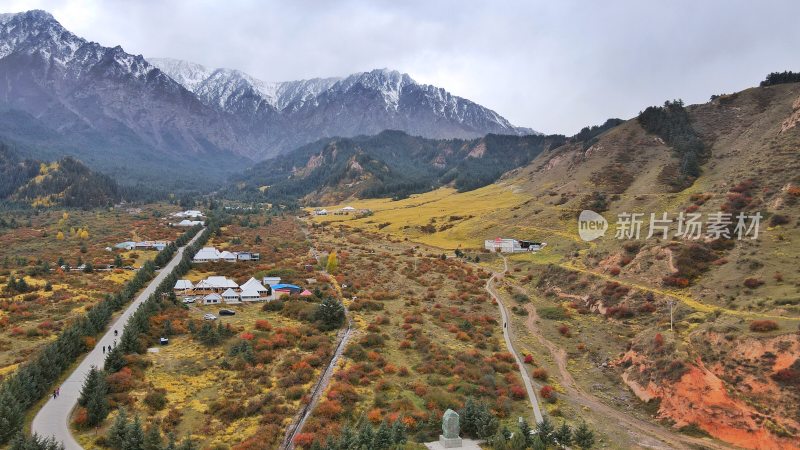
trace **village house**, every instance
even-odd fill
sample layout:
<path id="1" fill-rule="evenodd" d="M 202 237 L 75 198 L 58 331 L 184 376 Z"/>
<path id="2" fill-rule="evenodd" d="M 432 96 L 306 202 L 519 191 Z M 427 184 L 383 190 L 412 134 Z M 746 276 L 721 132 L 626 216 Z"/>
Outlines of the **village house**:
<path id="1" fill-rule="evenodd" d="M 173 214 L 174 217 L 186 218 L 190 218 L 194 219 L 199 218 L 204 216 L 202 212 L 198 210 L 185 210 L 187 211 L 178 212 Z"/>
<path id="2" fill-rule="evenodd" d="M 260 260 L 260 253 L 220 251 L 213 247 L 204 247 L 197 252 L 192 261 L 195 263 L 214 262 L 223 261 L 227 262 L 248 261 L 256 261 Z"/>
<path id="3" fill-rule="evenodd" d="M 202 301 L 204 305 L 213 304 L 219 304 L 223 300 L 221 296 L 216 293 L 212 293 L 205 296 L 204 296 Z"/>
<path id="4" fill-rule="evenodd" d="M 182 295 L 204 295 L 203 300 L 203 304 L 213 304 L 222 301 L 229 304 L 237 304 L 243 302 L 249 302 L 264 301 L 274 299 L 272 287 L 266 287 L 256 279 L 252 277 L 240 287 L 235 281 L 222 276 L 211 276 L 193 285 L 190 280 L 178 280 L 175 285 L 174 291 Z M 284 294 L 288 292 L 284 290 Z"/>
<path id="5" fill-rule="evenodd" d="M 536 242 L 505 238 L 498 238 L 484 241 L 484 248 L 493 252 L 510 253 L 536 251 L 540 250 L 547 244 Z"/>
<path id="6" fill-rule="evenodd" d="M 198 225 L 204 225 L 204 221 L 199 221 L 185 219 L 177 223 L 170 223 L 171 226 L 184 227 L 192 227 Z"/>

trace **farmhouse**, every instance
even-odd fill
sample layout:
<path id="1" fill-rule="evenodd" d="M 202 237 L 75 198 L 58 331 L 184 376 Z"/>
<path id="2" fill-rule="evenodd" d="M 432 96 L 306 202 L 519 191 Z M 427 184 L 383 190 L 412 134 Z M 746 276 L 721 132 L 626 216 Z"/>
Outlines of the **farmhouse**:
<path id="1" fill-rule="evenodd" d="M 536 251 L 540 250 L 547 244 L 537 242 L 527 241 L 508 238 L 498 238 L 485 241 L 484 245 L 486 249 L 494 252 L 509 253 Z"/>
<path id="2" fill-rule="evenodd" d="M 203 280 L 202 280 L 195 285 L 194 290 L 197 291 L 204 291 L 221 293 L 230 288 L 233 289 L 239 289 L 238 283 L 223 276 L 211 276 Z"/>
<path id="3" fill-rule="evenodd" d="M 259 282 L 254 278 L 251 277 L 248 281 L 244 283 L 241 287 L 243 293 L 246 291 L 251 292 L 255 292 L 259 297 L 266 297 L 270 295 L 273 289 L 265 287 Z"/>
<path id="4" fill-rule="evenodd" d="M 201 211 L 197 210 L 185 210 L 187 211 L 178 212 L 173 214 L 174 217 L 187 218 L 191 218 L 195 219 L 201 217 L 203 217 L 203 213 Z"/>
<path id="5" fill-rule="evenodd" d="M 215 293 L 211 293 L 203 297 L 203 304 L 217 304 L 221 303 L 222 299 L 220 295 Z"/>
<path id="6" fill-rule="evenodd" d="M 214 262 L 223 261 L 227 262 L 248 261 L 256 261 L 260 260 L 260 253 L 220 251 L 213 247 L 204 247 L 196 253 L 193 259 L 194 263 Z"/>
<path id="7" fill-rule="evenodd" d="M 221 296 L 223 300 L 227 303 L 241 303 L 241 298 L 239 292 L 235 291 L 231 288 L 229 288 L 224 292 L 223 292 Z"/>
<path id="8" fill-rule="evenodd" d="M 315 214 L 319 216 L 323 216 L 328 215 L 328 211 L 326 209 L 323 209 L 319 210 L 315 210 Z"/>
<path id="9" fill-rule="evenodd" d="M 170 225 L 181 227 L 192 227 L 196 225 L 204 225 L 204 221 L 200 221 L 184 219 L 178 223 L 174 223 Z"/>
<path id="10" fill-rule="evenodd" d="M 193 283 L 189 280 L 181 279 L 176 282 L 174 289 L 174 291 L 178 292 L 182 292 L 185 293 L 194 289 L 194 287 Z"/>

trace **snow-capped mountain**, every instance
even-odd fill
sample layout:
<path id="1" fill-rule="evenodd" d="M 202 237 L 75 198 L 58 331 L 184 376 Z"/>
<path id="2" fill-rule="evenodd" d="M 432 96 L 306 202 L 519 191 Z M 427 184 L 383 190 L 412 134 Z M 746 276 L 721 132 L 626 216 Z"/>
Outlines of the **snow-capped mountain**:
<path id="1" fill-rule="evenodd" d="M 371 135 L 391 128 L 431 138 L 476 137 L 487 133 L 526 134 L 532 131 L 515 127 L 495 112 L 436 87 L 417 83 L 406 74 L 384 69 L 355 74 L 344 78 L 327 78 L 282 82 L 264 82 L 238 70 L 209 68 L 174 59 L 149 59 L 125 52 L 120 46 L 107 47 L 72 34 L 47 12 L 36 10 L 14 14 L 0 14 L 0 139 L 13 141 L 31 156 L 49 159 L 71 153 L 90 165 L 125 178 L 188 176 L 202 180 L 202 176 L 222 177 L 247 165 L 249 160 L 262 160 L 325 137 Z"/>
<path id="2" fill-rule="evenodd" d="M 532 130 L 514 126 L 497 113 L 468 100 L 451 94 L 442 88 L 417 83 L 409 75 L 392 70 L 382 69 L 354 74 L 344 78 L 322 78 L 284 82 L 265 82 L 240 71 L 228 69 L 209 69 L 199 64 L 173 59 L 149 58 L 151 62 L 199 97 L 205 104 L 218 106 L 229 112 L 240 113 L 246 109 L 256 113 L 269 105 L 277 111 L 290 123 L 297 124 L 300 129 L 307 129 L 306 122 L 319 132 L 317 136 L 309 136 L 308 142 L 323 137 L 374 134 L 386 129 L 397 129 L 421 136 L 440 138 L 481 136 L 488 133 L 509 134 L 532 134 Z"/>

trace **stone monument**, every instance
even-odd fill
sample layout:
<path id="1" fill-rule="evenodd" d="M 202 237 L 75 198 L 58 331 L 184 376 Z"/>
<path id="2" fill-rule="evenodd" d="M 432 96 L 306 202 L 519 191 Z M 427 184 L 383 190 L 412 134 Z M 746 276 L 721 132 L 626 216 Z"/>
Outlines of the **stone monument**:
<path id="1" fill-rule="evenodd" d="M 439 443 L 445 448 L 462 448 L 462 440 L 459 435 L 460 431 L 459 420 L 459 415 L 451 409 L 449 409 L 443 414 L 442 423 L 442 430 L 443 434 L 439 436 Z"/>

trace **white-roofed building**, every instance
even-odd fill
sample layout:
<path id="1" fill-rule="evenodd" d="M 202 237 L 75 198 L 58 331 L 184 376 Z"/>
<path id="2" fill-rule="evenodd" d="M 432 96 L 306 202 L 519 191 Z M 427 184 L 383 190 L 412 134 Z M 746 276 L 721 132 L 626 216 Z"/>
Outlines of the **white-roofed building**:
<path id="1" fill-rule="evenodd" d="M 223 300 L 221 296 L 219 294 L 215 293 L 211 293 L 203 297 L 203 304 L 219 304 Z"/>
<path id="2" fill-rule="evenodd" d="M 242 299 L 241 298 L 239 293 L 235 291 L 231 288 L 229 288 L 221 294 L 222 298 L 226 303 L 240 303 Z"/>
<path id="3" fill-rule="evenodd" d="M 181 291 L 185 292 L 194 289 L 194 287 L 193 283 L 189 280 L 181 279 L 176 282 L 174 289 L 176 291 Z"/>
<path id="4" fill-rule="evenodd" d="M 238 289 L 239 287 L 236 282 L 223 276 L 211 276 L 203 280 L 202 280 L 195 285 L 195 289 L 204 291 L 221 292 L 225 291 L 227 289 Z"/>
<path id="5" fill-rule="evenodd" d="M 193 258 L 193 262 L 198 262 L 196 263 L 205 262 L 217 262 L 220 258 L 220 253 L 213 247 L 204 247 L 198 251 Z"/>
<path id="6" fill-rule="evenodd" d="M 234 262 L 238 259 L 237 258 L 235 254 L 229 251 L 223 251 L 219 253 L 219 259 L 228 262 Z"/>
<path id="7" fill-rule="evenodd" d="M 267 298 L 272 291 L 272 289 L 267 288 L 257 280 L 255 278 L 251 278 L 242 285 L 242 300 L 244 300 L 244 292 L 249 291 L 258 294 L 258 299 Z"/>
<path id="8" fill-rule="evenodd" d="M 263 296 L 258 292 L 252 289 L 244 289 L 240 295 L 242 301 L 259 301 L 265 299 L 266 295 Z"/>
<path id="9" fill-rule="evenodd" d="M 262 281 L 264 285 L 274 286 L 274 285 L 282 283 L 281 282 L 281 277 L 264 277 Z"/>

